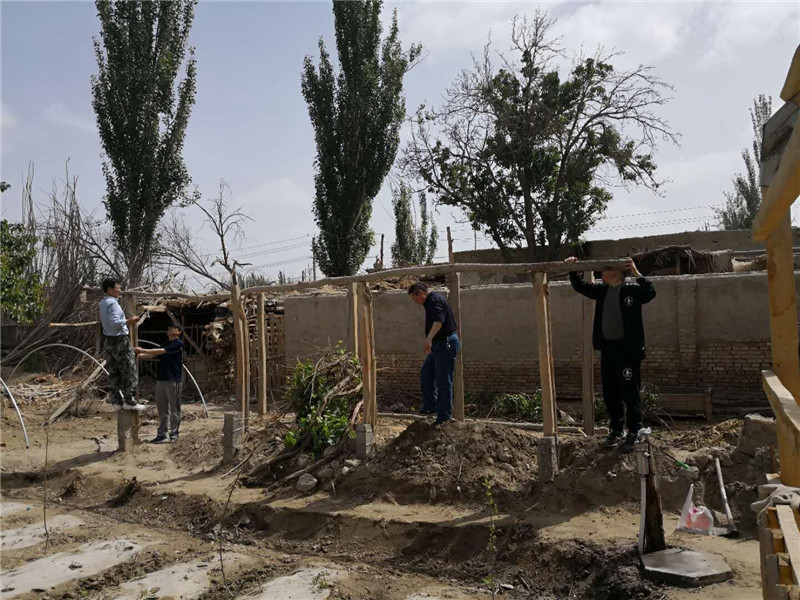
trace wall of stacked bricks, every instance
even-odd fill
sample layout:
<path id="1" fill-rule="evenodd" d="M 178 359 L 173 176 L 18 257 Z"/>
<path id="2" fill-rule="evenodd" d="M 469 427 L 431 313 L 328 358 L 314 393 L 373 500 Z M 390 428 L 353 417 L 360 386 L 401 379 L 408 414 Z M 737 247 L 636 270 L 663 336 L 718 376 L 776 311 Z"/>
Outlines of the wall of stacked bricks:
<path id="1" fill-rule="evenodd" d="M 771 365 L 766 274 L 760 273 L 659 277 L 653 278 L 659 296 L 644 308 L 648 355 L 642 366 L 642 380 L 664 388 L 711 389 L 715 412 L 735 412 L 737 408 L 767 405 L 760 384 L 760 372 Z M 465 387 L 468 392 L 486 391 L 509 392 L 530 392 L 539 388 L 534 296 L 532 284 L 462 288 L 462 327 Z M 379 395 L 403 393 L 419 394 L 419 368 L 423 360 L 423 311 L 400 290 L 376 294 L 374 309 Z M 319 295 L 288 298 L 285 303 L 286 356 L 290 365 L 298 357 L 313 355 L 318 348 L 346 338 L 347 308 L 345 295 Z M 581 395 L 581 363 L 582 299 L 565 281 L 550 284 L 554 361 L 558 399 L 578 399 Z M 599 359 L 595 359 L 595 385 L 600 393 Z"/>

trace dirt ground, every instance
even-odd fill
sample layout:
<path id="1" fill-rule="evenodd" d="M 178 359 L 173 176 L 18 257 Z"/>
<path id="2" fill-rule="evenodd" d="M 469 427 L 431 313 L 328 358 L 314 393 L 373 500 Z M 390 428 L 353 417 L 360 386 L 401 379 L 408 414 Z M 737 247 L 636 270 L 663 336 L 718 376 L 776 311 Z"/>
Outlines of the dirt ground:
<path id="1" fill-rule="evenodd" d="M 409 600 L 491 598 L 490 587 L 506 598 L 691 599 L 755 599 L 761 596 L 757 542 L 752 538 L 754 516 L 748 513 L 761 467 L 758 459 L 736 451 L 741 420 L 708 425 L 684 423 L 654 433 L 655 443 L 694 468 L 687 472 L 665 455 L 656 453 L 668 544 L 723 555 L 734 571 L 734 580 L 697 590 L 675 588 L 641 579 L 635 547 L 638 528 L 638 485 L 633 457 L 603 449 L 601 437 L 560 436 L 560 471 L 553 483 L 537 482 L 536 433 L 471 421 L 437 428 L 426 422 L 383 417 L 376 435 L 376 456 L 363 462 L 348 454 L 336 458 L 312 493 L 299 493 L 292 482 L 275 488 L 233 486 L 237 473 L 221 465 L 223 406 L 213 404 L 208 419 L 197 405 L 187 405 L 179 442 L 162 445 L 142 444 L 129 453 L 116 453 L 116 416 L 105 404 L 88 408 L 83 416 L 58 420 L 47 432 L 41 425 L 59 403 L 58 394 L 22 403 L 32 447 L 26 450 L 13 412 L 4 410 L 0 440 L 2 501 L 2 598 L 124 598 L 131 585 L 139 585 L 136 600 L 175 596 L 219 600 L 235 597 Z M 677 516 L 691 482 L 697 486 L 697 499 L 721 511 L 709 455 L 719 455 L 741 536 L 738 540 L 676 533 Z M 84 573 L 88 560 L 76 559 L 62 583 L 25 590 L 24 568 L 45 556 L 86 552 L 91 544 L 119 541 L 133 555 L 97 573 Z M 246 468 L 254 467 L 280 451 L 290 418 L 255 418 L 240 459 L 252 448 L 257 448 Z M 146 411 L 140 438 L 147 440 L 155 434 L 154 410 Z M 42 536 L 45 498 L 52 533 L 48 542 Z M 163 581 L 164 572 L 184 583 L 178 594 Z M 274 478 L 295 471 L 302 461 L 275 468 Z M 9 579 L 21 587 L 7 591 Z M 80 527 L 64 518 L 81 519 Z M 220 570 L 220 543 L 225 574 Z"/>

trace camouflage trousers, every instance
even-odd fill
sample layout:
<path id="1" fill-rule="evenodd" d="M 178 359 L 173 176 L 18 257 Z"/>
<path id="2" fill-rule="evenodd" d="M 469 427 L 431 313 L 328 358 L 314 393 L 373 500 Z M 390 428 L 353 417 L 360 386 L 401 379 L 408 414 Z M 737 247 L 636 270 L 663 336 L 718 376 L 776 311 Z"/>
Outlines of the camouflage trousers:
<path id="1" fill-rule="evenodd" d="M 137 377 L 136 360 L 129 336 L 125 335 L 109 336 L 105 337 L 104 349 L 106 358 L 106 368 L 108 372 L 109 386 L 111 394 L 109 399 L 110 403 L 136 403 L 135 395 L 138 381 Z"/>

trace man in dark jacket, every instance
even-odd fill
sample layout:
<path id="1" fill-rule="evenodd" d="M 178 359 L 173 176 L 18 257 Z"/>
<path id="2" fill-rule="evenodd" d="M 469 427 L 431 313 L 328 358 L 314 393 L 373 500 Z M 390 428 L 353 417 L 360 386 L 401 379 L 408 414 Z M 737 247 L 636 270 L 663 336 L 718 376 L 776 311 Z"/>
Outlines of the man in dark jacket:
<path id="1" fill-rule="evenodd" d="M 624 271 L 603 271 L 601 283 L 587 283 L 575 272 L 570 272 L 570 282 L 577 292 L 596 301 L 593 329 L 593 347 L 601 352 L 601 371 L 603 396 L 610 420 L 610 432 L 606 442 L 606 447 L 614 447 L 623 440 L 623 424 L 627 425 L 628 432 L 622 447 L 622 453 L 632 453 L 642 422 L 642 416 L 640 392 L 640 365 L 645 356 L 645 340 L 641 306 L 655 298 L 656 292 L 652 283 L 640 274 L 632 258 L 628 258 Z M 626 271 L 635 277 L 635 282 L 625 282 Z M 565 262 L 575 262 L 578 258 L 570 257 Z"/>
<path id="2" fill-rule="evenodd" d="M 159 423 L 156 437 L 150 442 L 157 444 L 177 441 L 181 419 L 181 390 L 183 359 L 183 343 L 180 337 L 182 333 L 182 327 L 176 323 L 171 323 L 167 329 L 168 342 L 163 348 L 147 349 L 136 347 L 139 358 L 158 358 L 159 363 L 156 386 L 156 400 L 159 416 Z"/>
<path id="3" fill-rule="evenodd" d="M 408 292 L 411 298 L 425 309 L 425 340 L 422 348 L 427 355 L 421 369 L 421 385 L 423 400 L 422 414 L 436 414 L 436 425 L 453 421 L 453 378 L 455 367 L 455 360 L 461 346 L 453 313 L 446 299 L 440 294 L 430 291 L 424 283 L 416 282 L 410 286 Z"/>

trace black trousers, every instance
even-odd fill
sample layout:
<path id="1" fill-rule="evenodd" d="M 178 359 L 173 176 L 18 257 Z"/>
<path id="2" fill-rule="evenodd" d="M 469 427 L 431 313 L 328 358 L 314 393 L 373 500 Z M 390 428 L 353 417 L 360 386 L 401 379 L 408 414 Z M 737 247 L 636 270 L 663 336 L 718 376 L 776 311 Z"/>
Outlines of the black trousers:
<path id="1" fill-rule="evenodd" d="M 641 379 L 640 374 L 641 359 L 630 358 L 624 341 L 604 341 L 601 353 L 601 371 L 603 398 L 609 415 L 611 431 L 619 433 L 623 432 L 623 425 L 627 426 L 629 434 L 637 434 L 642 424 L 642 414 L 640 392 Z"/>

